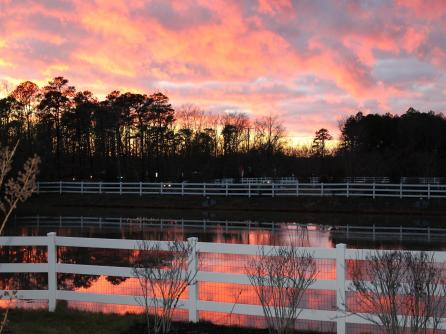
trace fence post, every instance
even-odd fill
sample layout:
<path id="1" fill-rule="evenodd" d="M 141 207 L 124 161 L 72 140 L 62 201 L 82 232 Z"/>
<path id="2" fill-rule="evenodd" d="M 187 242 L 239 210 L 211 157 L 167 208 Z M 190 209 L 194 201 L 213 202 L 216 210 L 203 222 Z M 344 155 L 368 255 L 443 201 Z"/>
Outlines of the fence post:
<path id="1" fill-rule="evenodd" d="M 99 184 L 99 194 L 102 194 L 102 181 L 100 181 Z"/>
<path id="2" fill-rule="evenodd" d="M 323 195 L 324 197 L 324 185 L 322 181 L 321 183 L 321 190 L 320 188 L 321 192 L 320 194 L 322 198 Z"/>
<path id="3" fill-rule="evenodd" d="M 347 182 L 346 185 L 346 195 L 348 199 L 349 196 L 349 182 Z"/>
<path id="4" fill-rule="evenodd" d="M 400 200 L 403 196 L 403 184 L 401 181 L 400 186 Z"/>
<path id="5" fill-rule="evenodd" d="M 251 184 L 249 181 L 248 186 L 248 196 L 250 199 L 251 195 Z"/>
<path id="6" fill-rule="evenodd" d="M 431 195 L 430 192 L 430 183 L 428 183 L 427 196 L 428 194 L 427 198 L 428 197 L 429 200 Z"/>
<path id="7" fill-rule="evenodd" d="M 346 314 L 345 310 L 346 298 L 346 289 L 345 260 L 345 256 L 346 244 L 336 244 L 336 280 L 337 288 L 336 295 L 337 317 L 336 316 L 337 329 L 336 334 L 346 334 Z"/>
<path id="8" fill-rule="evenodd" d="M 300 196 L 299 195 L 299 182 L 297 179 L 296 186 L 296 197 Z"/>
<path id="9" fill-rule="evenodd" d="M 184 180 L 181 184 L 181 195 L 184 196 Z"/>
<path id="10" fill-rule="evenodd" d="M 275 189 L 274 182 L 272 182 L 272 188 L 271 193 L 272 191 L 272 197 L 276 196 L 275 195 Z"/>
<path id="11" fill-rule="evenodd" d="M 81 181 L 81 194 L 84 194 L 84 183 L 85 182 Z"/>
<path id="12" fill-rule="evenodd" d="M 54 312 L 56 307 L 57 280 L 56 265 L 57 258 L 56 255 L 56 239 L 55 241 L 56 234 L 55 232 L 51 232 L 47 234 L 48 240 L 47 251 L 48 273 L 48 308 L 49 312 Z"/>
<path id="13" fill-rule="evenodd" d="M 62 194 L 62 181 L 59 181 L 59 193 Z"/>
<path id="14" fill-rule="evenodd" d="M 228 195 L 228 183 L 226 183 L 225 194 L 226 192 L 226 198 Z"/>
<path id="15" fill-rule="evenodd" d="M 206 183 L 203 183 L 203 196 L 206 196 Z"/>
<path id="16" fill-rule="evenodd" d="M 122 181 L 120 181 L 119 186 L 119 194 L 122 195 Z"/>
<path id="17" fill-rule="evenodd" d="M 373 199 L 375 199 L 375 191 L 376 193 L 375 188 L 375 181 L 373 184 Z"/>
<path id="18" fill-rule="evenodd" d="M 161 181 L 160 186 L 160 194 L 163 194 L 163 184 Z"/>
<path id="19" fill-rule="evenodd" d="M 139 185 L 139 195 L 142 196 L 142 183 L 140 180 Z"/>
<path id="20" fill-rule="evenodd" d="M 186 240 L 189 242 L 192 248 L 189 257 L 188 264 L 189 262 L 188 269 L 187 268 L 189 277 L 193 277 L 194 278 L 191 283 L 188 287 L 189 321 L 194 322 L 192 323 L 197 323 L 199 319 L 198 314 L 197 306 L 198 302 L 198 290 L 197 275 L 198 269 L 197 248 L 197 244 L 198 238 L 194 237 L 191 237 Z"/>

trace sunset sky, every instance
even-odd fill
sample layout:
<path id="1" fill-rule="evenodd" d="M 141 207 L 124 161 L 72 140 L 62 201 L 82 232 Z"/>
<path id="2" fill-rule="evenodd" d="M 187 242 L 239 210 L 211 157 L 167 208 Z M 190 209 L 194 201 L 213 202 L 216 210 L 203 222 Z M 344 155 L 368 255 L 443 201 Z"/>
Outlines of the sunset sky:
<path id="1" fill-rule="evenodd" d="M 446 0 L 361 1 L 275 0 L 206 1 L 128 0 L 53 0 L 30 1 L 22 0 L 0 0 L 0 79 L 13 86 L 26 79 L 42 85 L 52 77 L 62 75 L 80 90 L 89 89 L 101 98 L 113 89 L 150 93 L 158 89 L 168 95 L 175 106 L 191 102 L 209 111 L 244 112 L 253 117 L 264 114 L 278 114 L 284 122 L 293 141 L 309 138 L 318 128 L 326 127 L 336 135 L 339 121 L 356 111 L 402 113 L 411 106 L 422 111 L 446 112 Z"/>

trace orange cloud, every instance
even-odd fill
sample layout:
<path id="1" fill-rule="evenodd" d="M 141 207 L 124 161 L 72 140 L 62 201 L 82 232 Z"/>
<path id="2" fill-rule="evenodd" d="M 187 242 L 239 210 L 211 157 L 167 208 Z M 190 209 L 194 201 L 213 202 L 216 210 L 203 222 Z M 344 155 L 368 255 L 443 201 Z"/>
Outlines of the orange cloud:
<path id="1" fill-rule="evenodd" d="M 361 109 L 371 112 L 402 112 L 401 105 L 445 111 L 446 107 L 440 102 L 435 102 L 446 96 L 444 87 L 446 62 L 445 2 L 419 0 L 367 3 L 360 2 L 348 3 L 293 2 L 288 0 L 247 2 L 231 1 L 174 1 L 154 0 L 112 1 L 100 0 L 89 2 L 78 0 L 33 2 L 0 0 L 0 79 L 16 83 L 22 80 L 33 80 L 42 84 L 53 76 L 63 75 L 81 89 L 89 89 L 101 97 L 113 89 L 142 91 L 165 90 L 174 104 L 195 103 L 213 111 L 224 110 L 244 111 L 254 116 L 274 112 L 283 115 L 290 132 L 299 136 L 311 136 L 317 128 L 324 126 L 336 132 L 338 118 Z M 400 61 L 415 64 L 420 68 L 394 68 L 389 65 Z M 422 89 L 426 82 L 434 83 L 434 90 Z"/>

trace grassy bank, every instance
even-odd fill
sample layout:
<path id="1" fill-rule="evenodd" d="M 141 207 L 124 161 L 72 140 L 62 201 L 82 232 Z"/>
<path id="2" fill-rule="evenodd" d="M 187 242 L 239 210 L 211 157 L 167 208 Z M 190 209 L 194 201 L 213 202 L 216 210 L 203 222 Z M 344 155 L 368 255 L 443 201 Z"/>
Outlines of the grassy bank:
<path id="1" fill-rule="evenodd" d="M 145 328 L 145 324 L 141 322 L 141 316 L 131 314 L 121 315 L 78 311 L 65 308 L 59 308 L 56 312 L 52 313 L 42 310 L 27 310 L 15 309 L 10 311 L 8 326 L 5 333 L 14 334 L 80 334 L 86 333 L 105 334 L 144 334 Z M 242 334 L 265 334 L 269 332 L 265 329 L 256 329 L 214 325 L 206 322 L 201 322 L 197 324 L 190 323 L 176 322 L 173 326 L 171 334 L 231 334 L 235 333 Z"/>
<path id="2" fill-rule="evenodd" d="M 185 196 L 170 196 L 94 195 L 54 195 L 37 195 L 19 208 L 17 215 L 79 216 L 134 217 L 142 216 L 147 217 L 227 220 L 279 221 L 295 221 L 306 223 L 350 224 L 379 225 L 415 225 L 424 220 L 428 220 L 431 226 L 444 226 L 446 214 L 446 200 L 439 200 L 421 201 L 417 199 L 380 198 L 374 199 L 369 198 L 315 197 L 298 198 L 284 197 L 279 198 L 261 197 L 246 198 L 242 197 L 214 197 L 209 200 L 203 197 Z"/>
<path id="3" fill-rule="evenodd" d="M 52 313 L 42 310 L 30 310 L 14 309 L 10 311 L 8 324 L 6 333 L 35 334 L 79 334 L 84 333 L 107 334 L 112 334 L 121 333 L 128 330 L 139 318 L 135 315 L 127 315 L 123 316 L 112 314 L 93 313 L 71 310 L 64 308 L 59 308 L 56 312 Z"/>

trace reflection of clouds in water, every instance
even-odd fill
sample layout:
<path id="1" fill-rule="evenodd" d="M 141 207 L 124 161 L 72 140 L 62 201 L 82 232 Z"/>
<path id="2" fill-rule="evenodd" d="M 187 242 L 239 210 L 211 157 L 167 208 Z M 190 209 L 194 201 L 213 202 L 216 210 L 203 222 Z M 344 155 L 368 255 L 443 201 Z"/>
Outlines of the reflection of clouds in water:
<path id="1" fill-rule="evenodd" d="M 431 233 L 431 239 L 429 243 L 424 234 L 417 237 L 406 235 L 401 242 L 400 237 L 392 234 L 378 235 L 374 240 L 370 223 L 368 232 L 363 230 L 359 234 L 351 232 L 347 234 L 342 229 L 338 229 L 334 226 L 319 224 L 300 224 L 296 222 L 286 222 L 224 221 L 200 220 L 145 218 L 106 218 L 100 217 L 84 219 L 82 224 L 82 217 L 62 217 L 63 222 L 61 227 L 59 217 L 49 217 L 39 218 L 39 228 L 36 223 L 36 217 L 27 218 L 24 222 L 19 216 L 16 225 L 11 225 L 7 233 L 11 235 L 44 235 L 48 232 L 56 231 L 57 235 L 130 239 L 175 240 L 184 240 L 191 236 L 198 237 L 199 241 L 210 242 L 252 244 L 284 245 L 293 244 L 299 246 L 333 248 L 336 243 L 346 243 L 349 248 L 379 248 L 436 249 L 444 249 L 443 239 L 436 237 L 436 233 Z M 397 223 L 386 216 L 381 224 L 386 225 L 387 221 Z M 331 221 L 326 216 L 323 221 Z M 360 223 L 368 222 L 361 218 Z M 347 223 L 340 220 L 341 225 Z M 407 220 L 405 224 L 411 224 Z"/>
<path id="2" fill-rule="evenodd" d="M 81 228 L 57 227 L 23 227 L 10 230 L 11 234 L 28 235 L 43 235 L 51 231 L 56 231 L 58 235 L 128 239 L 175 240 L 183 240 L 196 235 L 200 241 L 209 242 L 260 245 L 291 245 L 309 247 L 332 248 L 336 242 L 346 242 L 331 232 L 327 226 L 312 225 L 304 226 L 293 223 L 274 224 L 274 229 L 261 227 L 258 223 L 238 222 L 239 226 L 244 223 L 249 225 L 245 228 L 229 228 L 223 223 L 215 226 L 181 227 L 173 220 L 163 220 L 163 227 L 145 226 L 133 221 L 131 225 L 121 228 L 106 229 L 95 227 Z M 70 279 L 76 278 L 79 284 L 65 284 L 60 287 L 85 293 L 136 295 L 140 294 L 140 288 L 136 279 L 123 279 L 100 276 L 90 280 L 84 275 L 71 275 Z M 60 247 L 58 257 L 67 263 L 130 266 L 139 251 L 123 253 L 110 250 L 88 249 L 78 252 L 71 248 Z M 223 283 L 199 282 L 199 300 L 217 301 L 238 304 L 257 304 L 257 297 L 250 285 Z M 239 274 L 244 274 L 246 265 L 252 256 L 229 254 L 200 253 L 200 270 L 205 271 Z M 200 311 L 200 320 L 208 320 L 218 324 L 234 324 L 255 327 L 264 327 L 264 319 L 260 317 Z M 336 302 L 335 291 L 311 290 L 305 293 L 302 304 L 305 308 L 334 310 Z M 68 306 L 77 309 L 122 314 L 143 312 L 140 306 L 116 305 L 97 303 L 68 301 Z M 23 262 L 46 262 L 46 251 L 32 248 L 23 253 L 3 250 L 2 255 L 8 258 L 12 256 Z M 334 260 L 317 259 L 318 279 L 335 280 L 336 276 Z M 332 330 L 330 322 L 320 322 L 300 321 L 298 328 Z M 46 308 L 48 303 L 27 303 L 19 301 L 12 304 L 28 308 Z M 360 240 L 362 248 L 372 248 L 383 245 L 375 241 Z M 188 320 L 187 310 L 177 310 L 175 319 Z M 4 306 L 6 301 L 0 301 L 0 306 Z M 355 246 L 354 242 L 349 241 L 349 246 Z M 397 240 L 389 245 L 395 247 Z M 187 290 L 183 297 L 187 297 Z"/>

